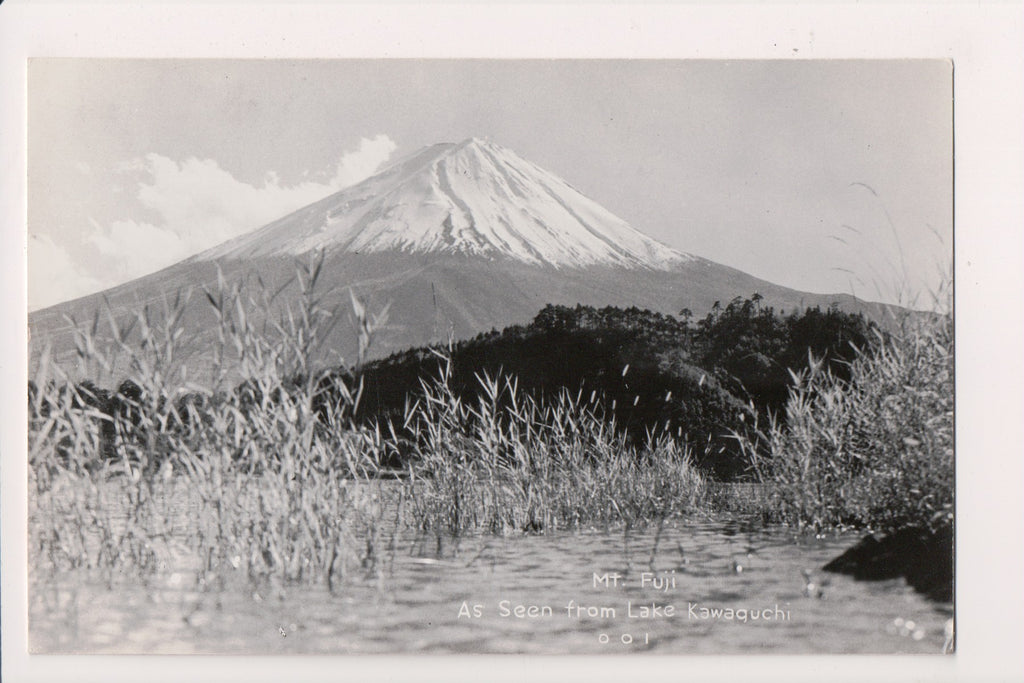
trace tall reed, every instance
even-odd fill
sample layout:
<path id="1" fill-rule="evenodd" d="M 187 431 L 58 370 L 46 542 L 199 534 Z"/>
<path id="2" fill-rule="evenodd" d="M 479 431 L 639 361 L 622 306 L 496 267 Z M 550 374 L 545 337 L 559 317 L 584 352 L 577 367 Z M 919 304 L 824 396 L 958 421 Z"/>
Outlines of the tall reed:
<path id="1" fill-rule="evenodd" d="M 458 533 L 479 528 L 499 533 L 514 531 L 544 531 L 619 523 L 635 524 L 695 510 L 704 497 L 704 480 L 693 464 L 689 452 L 672 440 L 651 438 L 639 449 L 628 444 L 627 438 L 603 412 L 599 396 L 564 391 L 549 404 L 519 392 L 515 378 L 478 376 L 480 387 L 476 402 L 465 403 L 450 386 L 451 365 L 445 357 L 437 380 L 423 383 L 422 399 L 407 410 L 406 424 L 412 424 L 416 442 L 413 475 L 419 483 L 410 502 L 420 526 Z"/>
<path id="2" fill-rule="evenodd" d="M 189 564 L 203 583 L 235 574 L 256 582 L 333 581 L 354 567 L 372 567 L 387 491 L 376 479 L 383 449 L 379 435 L 352 427 L 351 416 L 359 392 L 339 374 L 316 371 L 311 360 L 337 313 L 324 309 L 316 290 L 323 263 L 321 256 L 297 270 L 298 306 L 285 306 L 279 320 L 257 324 L 248 312 L 271 307 L 264 287 L 257 290 L 258 299 L 220 279 L 218 290 L 204 293 L 217 318 L 214 377 L 207 387 L 186 380 L 189 359 L 181 355 L 187 297 L 176 297 L 159 315 L 145 307 L 127 324 L 109 316 L 109 337 L 100 337 L 98 318 L 77 333 L 79 365 L 96 375 L 127 367 L 128 378 L 110 392 L 90 383 L 76 384 L 44 355 L 30 393 L 30 533 L 36 571 L 78 568 L 98 571 L 107 577 L 129 574 L 145 577 L 161 568 Z M 359 334 L 369 337 L 382 321 L 356 309 Z"/>
<path id="3" fill-rule="evenodd" d="M 768 518 L 817 529 L 846 525 L 884 530 L 913 526 L 935 529 L 952 526 L 954 487 L 954 345 L 952 317 L 949 313 L 905 315 L 897 330 L 883 334 L 870 352 L 863 352 L 852 362 L 849 381 L 839 380 L 813 359 L 809 370 L 796 376 L 786 408 L 785 426 L 774 420 L 761 433 L 761 443 L 741 438 L 769 492 L 764 512 Z"/>

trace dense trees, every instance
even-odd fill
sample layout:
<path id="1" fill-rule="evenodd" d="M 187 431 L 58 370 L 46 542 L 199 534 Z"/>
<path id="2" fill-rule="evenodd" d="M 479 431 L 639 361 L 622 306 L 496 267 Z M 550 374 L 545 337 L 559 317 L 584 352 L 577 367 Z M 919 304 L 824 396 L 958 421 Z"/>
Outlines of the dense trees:
<path id="1" fill-rule="evenodd" d="M 751 424 L 752 411 L 777 413 L 786 400 L 793 373 L 805 368 L 810 358 L 823 359 L 841 377 L 850 358 L 870 340 L 869 325 L 862 316 L 814 308 L 782 317 L 755 295 L 748 299 L 736 298 L 723 308 L 719 304 L 694 326 L 689 311 L 681 312 L 680 318 L 637 308 L 545 306 L 529 325 L 485 332 L 444 352 L 452 364 L 450 383 L 460 396 L 473 401 L 480 388 L 477 376 L 505 374 L 518 378 L 519 388 L 551 401 L 563 389 L 598 401 L 617 426 L 637 441 L 651 434 L 663 434 L 689 442 L 700 465 L 720 476 L 731 478 L 747 468 L 731 437 Z M 369 364 L 358 372 L 365 389 L 359 412 L 360 417 L 401 424 L 406 402 L 416 395 L 422 382 L 438 376 L 442 359 L 436 352 L 421 347 Z"/>
<path id="2" fill-rule="evenodd" d="M 848 363 L 855 357 L 858 347 L 863 350 L 872 338 L 869 325 L 862 315 L 847 314 L 833 307 L 823 311 L 817 307 L 785 316 L 777 315 L 773 308 L 763 305 L 761 297 L 756 294 L 748 299 L 736 298 L 723 309 L 714 309 L 699 323 L 694 345 L 698 364 L 713 371 L 732 393 L 754 402 L 758 409 L 776 411 L 785 403 L 791 381 L 790 371 L 798 372 L 807 367 L 810 357 L 825 362 L 830 371 L 844 379 L 849 378 Z"/>

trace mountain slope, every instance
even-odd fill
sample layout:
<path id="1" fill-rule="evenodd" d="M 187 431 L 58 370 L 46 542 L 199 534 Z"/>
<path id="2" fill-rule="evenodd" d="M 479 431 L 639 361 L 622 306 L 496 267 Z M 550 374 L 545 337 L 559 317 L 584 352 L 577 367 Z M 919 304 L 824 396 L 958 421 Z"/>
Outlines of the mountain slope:
<path id="1" fill-rule="evenodd" d="M 75 366 L 75 345 L 68 317 L 90 323 L 96 314 L 123 322 L 148 305 L 151 319 L 158 323 L 167 302 L 179 291 L 191 290 L 193 294 L 180 317 L 193 375 L 209 372 L 213 359 L 210 351 L 217 336 L 217 316 L 202 291 L 258 278 L 266 292 L 277 292 L 271 301 L 253 300 L 248 316 L 256 326 L 270 325 L 295 310 L 302 296 L 296 277 L 297 266 L 319 251 L 323 256 L 317 301 L 320 308 L 336 311 L 335 323 L 317 360 L 331 364 L 355 359 L 356 337 L 344 318 L 351 309 L 350 290 L 378 310 L 390 304 L 389 321 L 369 351 L 374 357 L 402 349 L 527 322 L 546 304 L 638 307 L 675 315 L 684 307 L 701 316 L 716 302 L 758 293 L 775 309 L 833 305 L 878 318 L 884 308 L 843 295 L 814 295 L 779 287 L 736 270 L 674 250 L 647 237 L 553 175 L 497 145 L 475 139 L 429 147 L 362 182 L 260 228 L 158 272 L 103 292 L 30 314 L 30 369 L 48 344 L 54 360 L 66 368 Z"/>

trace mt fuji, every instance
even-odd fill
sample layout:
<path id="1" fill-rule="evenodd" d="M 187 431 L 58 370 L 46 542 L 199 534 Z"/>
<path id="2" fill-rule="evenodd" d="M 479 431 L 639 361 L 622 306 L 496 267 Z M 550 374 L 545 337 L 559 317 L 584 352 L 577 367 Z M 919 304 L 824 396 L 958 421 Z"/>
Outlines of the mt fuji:
<path id="1" fill-rule="evenodd" d="M 284 255 L 299 255 L 318 249 L 351 253 L 375 253 L 391 251 L 410 253 L 461 254 L 491 259 L 505 258 L 533 265 L 580 267 L 596 265 L 666 269 L 694 259 L 648 238 L 561 179 L 502 147 L 474 137 L 458 144 L 447 143 L 431 146 L 365 181 L 201 255 L 197 259 L 244 259 Z"/>
<path id="2" fill-rule="evenodd" d="M 201 290 L 258 277 L 265 287 L 278 293 L 271 304 L 250 314 L 276 319 L 297 300 L 296 265 L 316 253 L 323 254 L 319 303 L 328 310 L 351 307 L 351 291 L 374 308 L 390 307 L 389 324 L 377 337 L 370 356 L 382 356 L 401 349 L 470 336 L 530 320 L 545 304 L 639 307 L 674 315 L 685 308 L 701 316 L 715 303 L 758 293 L 777 310 L 833 305 L 877 318 L 883 307 L 843 295 L 808 294 L 778 286 L 729 267 L 673 249 L 650 238 L 560 178 L 503 147 L 483 139 L 474 139 L 428 146 L 367 179 L 253 231 L 223 243 L 162 270 L 102 292 L 30 313 L 31 365 L 48 344 L 54 361 L 67 365 L 74 363 L 74 341 L 68 316 L 78 322 L 91 321 L 98 310 L 107 309 L 114 318 L 124 318 L 147 305 L 155 315 L 176 292 L 194 291 L 182 318 L 193 351 L 203 356 L 216 329 L 215 316 Z M 335 324 L 322 355 L 326 364 L 353 359 L 357 338 L 348 326 Z"/>

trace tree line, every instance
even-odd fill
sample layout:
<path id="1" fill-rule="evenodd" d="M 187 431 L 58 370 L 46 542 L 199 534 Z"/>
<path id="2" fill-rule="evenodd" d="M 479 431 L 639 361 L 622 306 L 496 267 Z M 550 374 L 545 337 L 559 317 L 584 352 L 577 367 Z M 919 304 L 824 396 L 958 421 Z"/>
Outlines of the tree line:
<path id="1" fill-rule="evenodd" d="M 355 373 L 365 387 L 357 415 L 364 419 L 400 424 L 407 402 L 418 393 L 421 383 L 439 375 L 442 363 L 451 362 L 450 384 L 464 400 L 475 401 L 481 389 L 478 376 L 508 375 L 517 378 L 519 388 L 545 400 L 555 400 L 562 390 L 599 400 L 606 415 L 635 441 L 660 434 L 687 442 L 702 468 L 726 479 L 743 473 L 748 465 L 732 439 L 767 413 L 780 414 L 795 378 L 813 360 L 846 380 L 850 361 L 876 337 L 862 314 L 848 314 L 836 308 L 809 308 L 786 315 L 765 304 L 763 298 L 756 294 L 748 298 L 737 297 L 724 306 L 716 303 L 703 319 L 695 320 L 686 308 L 677 316 L 636 308 L 547 305 L 530 323 L 487 332 L 444 348 L 421 346 L 363 366 Z"/>

